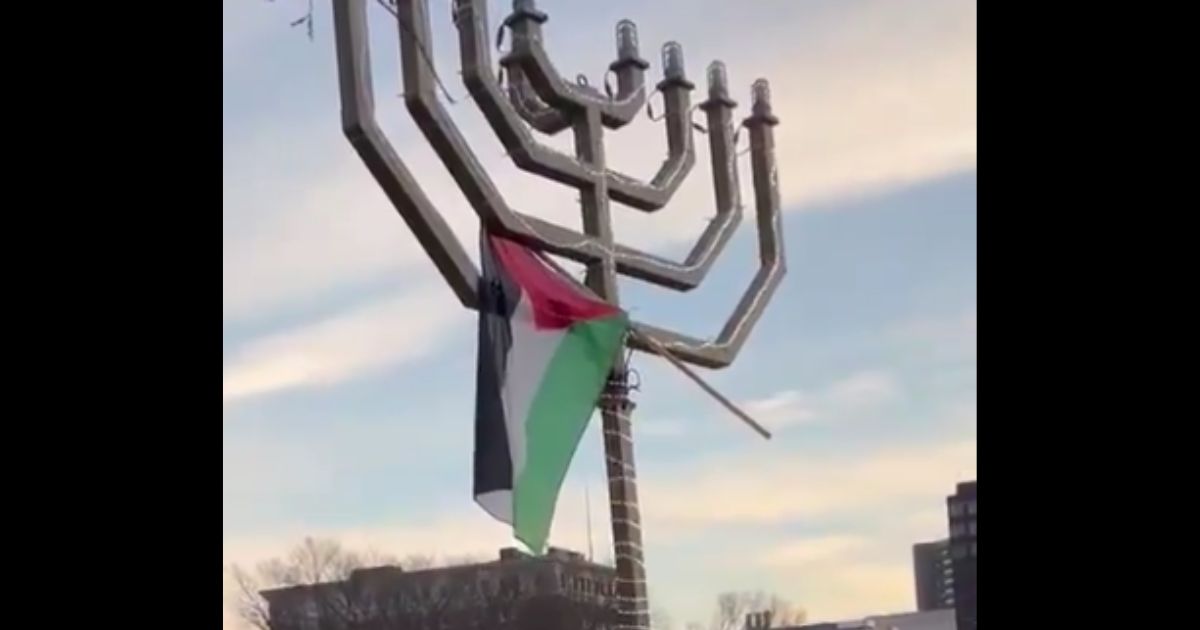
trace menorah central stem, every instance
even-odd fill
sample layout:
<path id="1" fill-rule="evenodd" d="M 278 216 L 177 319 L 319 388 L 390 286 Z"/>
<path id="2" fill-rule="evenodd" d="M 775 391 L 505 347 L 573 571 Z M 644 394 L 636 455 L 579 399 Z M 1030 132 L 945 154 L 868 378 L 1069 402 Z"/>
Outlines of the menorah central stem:
<path id="1" fill-rule="evenodd" d="M 601 405 L 613 541 L 617 575 L 616 592 L 619 614 L 618 629 L 623 630 L 647 630 L 649 626 L 648 604 L 630 416 L 634 405 L 629 397 L 627 368 L 622 362 L 610 377 L 601 400 Z M 606 178 L 596 177 L 592 185 L 580 190 L 584 231 L 611 249 L 614 241 Z M 603 130 L 600 112 L 589 107 L 574 123 L 574 133 L 577 159 L 598 173 L 602 173 L 606 165 L 603 141 Z M 586 284 L 601 297 L 615 304 L 619 302 L 615 262 L 610 255 L 588 266 Z"/>
<path id="2" fill-rule="evenodd" d="M 611 251 L 614 241 L 606 177 L 595 176 L 591 185 L 580 189 L 584 233 L 594 236 Z M 599 112 L 593 108 L 588 108 L 585 114 L 580 116 L 574 124 L 576 154 L 579 161 L 597 173 L 603 173 L 606 163 L 603 141 L 603 129 Z M 606 256 L 588 266 L 586 284 L 601 297 L 614 304 L 619 303 L 615 262 L 612 256 Z"/>
<path id="3" fill-rule="evenodd" d="M 617 577 L 616 591 L 619 615 L 618 628 L 622 630 L 645 630 L 649 628 L 648 602 L 636 481 L 630 416 L 635 405 L 628 395 L 628 372 L 623 365 L 611 377 L 604 392 L 601 403 L 612 528 Z"/>

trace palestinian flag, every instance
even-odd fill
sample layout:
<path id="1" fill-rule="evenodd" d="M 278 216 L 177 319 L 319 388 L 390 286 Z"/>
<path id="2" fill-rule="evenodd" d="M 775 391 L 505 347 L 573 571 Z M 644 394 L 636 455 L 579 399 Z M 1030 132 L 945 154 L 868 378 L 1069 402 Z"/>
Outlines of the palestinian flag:
<path id="1" fill-rule="evenodd" d="M 481 237 L 482 276 L 480 290 L 474 468 L 474 494 L 476 502 L 494 517 L 512 526 L 515 537 L 535 553 L 544 552 L 558 494 L 571 460 L 622 347 L 629 322 L 624 312 L 587 294 L 577 283 L 552 268 L 538 255 L 512 241 L 484 233 Z"/>

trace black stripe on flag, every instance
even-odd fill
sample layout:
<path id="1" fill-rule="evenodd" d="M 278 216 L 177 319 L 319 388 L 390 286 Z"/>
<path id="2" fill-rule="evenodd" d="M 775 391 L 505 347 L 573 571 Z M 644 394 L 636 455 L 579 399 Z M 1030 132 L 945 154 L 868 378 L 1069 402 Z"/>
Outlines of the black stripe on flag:
<path id="1" fill-rule="evenodd" d="M 511 490 L 513 486 L 513 472 L 502 395 L 506 374 L 506 361 L 512 345 L 511 317 L 520 299 L 520 288 L 498 263 L 491 248 L 486 230 L 481 229 L 480 247 L 482 268 L 479 290 L 478 353 L 477 360 L 474 471 L 474 496 L 500 490 Z"/>

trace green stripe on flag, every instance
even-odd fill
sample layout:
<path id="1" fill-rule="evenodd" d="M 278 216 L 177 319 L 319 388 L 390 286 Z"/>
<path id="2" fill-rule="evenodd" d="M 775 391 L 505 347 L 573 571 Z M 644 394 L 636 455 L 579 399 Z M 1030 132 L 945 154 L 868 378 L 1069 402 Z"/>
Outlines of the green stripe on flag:
<path id="1" fill-rule="evenodd" d="M 525 420 L 526 449 L 524 470 L 520 471 L 514 487 L 514 528 L 516 538 L 536 553 L 544 552 L 558 494 L 572 458 L 621 347 L 629 323 L 623 314 L 615 317 L 576 323 L 571 327 L 552 357 L 532 402 L 529 415 Z"/>

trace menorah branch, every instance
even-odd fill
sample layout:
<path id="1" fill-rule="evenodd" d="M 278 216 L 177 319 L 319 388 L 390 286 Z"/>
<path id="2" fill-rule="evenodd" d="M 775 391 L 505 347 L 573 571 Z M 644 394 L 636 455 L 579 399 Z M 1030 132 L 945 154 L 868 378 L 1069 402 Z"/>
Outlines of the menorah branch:
<path id="1" fill-rule="evenodd" d="M 606 177 L 608 194 L 613 200 L 644 211 L 658 210 L 666 205 L 689 173 L 695 161 L 689 97 L 690 85 L 682 75 L 682 52 L 675 52 L 676 77 L 669 73 L 660 85 L 666 104 L 664 123 L 667 131 L 668 155 L 651 181 L 647 182 L 607 167 L 588 170 L 571 156 L 538 142 L 521 121 L 528 122 L 536 129 L 553 131 L 570 126 L 580 113 L 574 109 L 559 110 L 542 103 L 530 90 L 520 65 L 509 65 L 510 94 L 505 94 L 492 70 L 486 2 L 478 0 L 455 0 L 455 20 L 459 33 L 463 81 L 472 97 L 516 166 L 521 169 L 563 184 L 579 188 L 590 185 L 597 177 Z M 516 20 L 518 26 L 538 23 L 533 18 Z M 626 32 L 622 28 L 633 23 L 622 22 L 617 32 Z M 628 59 L 617 63 L 634 64 Z"/>
<path id="2" fill-rule="evenodd" d="M 553 135 L 571 127 L 571 116 L 547 105 L 538 98 L 519 67 L 514 65 L 506 68 L 509 100 L 513 108 L 523 120 L 536 130 L 544 134 Z"/>
<path id="3" fill-rule="evenodd" d="M 673 41 L 663 47 L 664 79 L 657 85 L 657 90 L 662 93 L 665 111 L 663 118 L 667 138 L 668 156 L 649 183 L 638 181 L 615 171 L 609 170 L 609 186 L 615 186 L 612 198 L 633 208 L 645 211 L 654 211 L 666 206 L 689 174 L 695 162 L 694 135 L 690 92 L 696 87 L 685 76 L 682 47 Z M 633 23 L 628 23 L 630 30 Z"/>
<path id="4" fill-rule="evenodd" d="M 464 82 L 487 120 L 515 161 L 529 171 L 575 185 L 583 191 L 597 181 L 585 175 L 605 171 L 606 192 L 613 198 L 611 187 L 629 185 L 630 181 L 596 165 L 585 165 L 576 158 L 546 148 L 534 141 L 501 91 L 491 69 L 487 22 L 487 9 L 485 0 L 456 0 L 455 19 L 458 30 Z M 734 158 L 732 132 L 726 118 L 715 118 L 709 110 L 712 142 L 723 147 L 713 154 L 727 158 L 714 163 L 714 177 L 723 179 L 717 186 L 717 214 L 683 262 L 676 262 L 620 245 L 609 248 L 620 273 L 659 285 L 682 290 L 694 288 L 701 282 L 740 220 L 736 165 Z M 510 237 L 585 264 L 596 261 L 594 251 L 606 249 L 590 237 L 534 218 L 512 213 L 496 193 L 495 208 L 477 208 L 477 212 L 494 213 L 500 220 L 491 223 Z M 676 146 L 686 144 L 691 150 L 691 125 L 685 114 L 689 107 L 685 90 L 691 90 L 679 69 L 664 79 L 664 89 L 674 95 L 668 102 L 673 121 L 677 121 Z M 410 81 L 420 92 L 406 91 L 412 105 L 431 110 L 441 108 L 433 89 L 432 77 Z M 407 48 L 402 38 L 402 53 L 417 62 L 404 65 L 405 72 L 429 73 L 425 64 L 419 62 L 427 56 L 418 49 Z M 447 166 L 456 179 L 470 175 L 455 164 L 461 159 L 451 154 Z M 420 24 L 402 28 L 402 32 L 420 32 Z M 710 88 L 710 92 L 723 93 L 728 88 L 723 84 Z M 406 7 L 401 7 L 398 16 L 403 20 L 409 19 Z M 577 244 L 579 249 L 562 248 L 563 243 Z M 437 151 L 440 145 L 436 137 L 429 138 Z M 415 45 L 426 38 L 410 36 Z M 682 56 L 675 54 L 676 64 L 681 68 Z M 714 124 L 714 120 L 725 120 L 726 124 Z M 443 133 L 433 129 L 435 137 Z"/>
<path id="5" fill-rule="evenodd" d="M 769 84 L 761 78 L 752 88 L 752 114 L 743 124 L 750 132 L 752 173 L 755 195 L 760 267 L 716 339 L 707 341 L 649 325 L 637 324 L 641 332 L 657 343 L 644 343 L 637 335 L 630 339 L 630 346 L 644 352 L 657 353 L 664 349 L 677 358 L 698 365 L 711 368 L 727 367 L 735 359 L 786 273 L 786 259 L 782 241 L 782 216 L 774 142 L 774 127 L 780 122 L 771 109 Z"/>
<path id="6" fill-rule="evenodd" d="M 610 248 L 587 235 L 522 214 L 511 209 L 445 109 L 438 100 L 434 89 L 435 81 L 431 66 L 432 53 L 428 46 L 430 32 L 427 0 L 401 0 L 396 7 L 400 44 L 402 77 L 406 105 L 413 119 L 451 175 L 484 225 L 531 247 L 560 255 L 584 263 L 591 263 L 609 257 Z M 350 74 L 360 83 L 356 89 L 370 91 L 369 67 Z M 367 46 L 366 33 L 362 32 L 360 41 L 339 42 L 339 46 L 353 48 Z M 364 5 L 366 0 L 345 0 L 347 4 Z M 641 264 L 653 265 L 653 260 Z"/>
<path id="7" fill-rule="evenodd" d="M 377 182 L 461 303 L 468 308 L 476 309 L 479 272 L 461 244 L 392 146 L 376 122 L 374 97 L 371 89 L 369 48 L 364 44 L 367 40 L 367 19 L 365 1 L 352 2 L 334 2 L 334 24 L 336 36 L 343 131 Z"/>
<path id="8" fill-rule="evenodd" d="M 541 26 L 547 19 L 546 15 L 537 9 L 535 0 L 515 0 L 513 13 L 504 21 L 513 33 L 511 51 L 501 62 L 507 66 L 519 66 L 541 100 L 551 107 L 564 112 L 578 112 L 594 107 L 600 114 L 602 122 L 606 127 L 617 129 L 629 123 L 640 111 L 646 100 L 644 73 L 647 63 L 638 56 L 636 37 L 618 41 L 618 60 L 609 67 L 618 75 L 619 92 L 611 97 L 588 85 L 569 82 L 560 75 L 544 49 Z"/>

